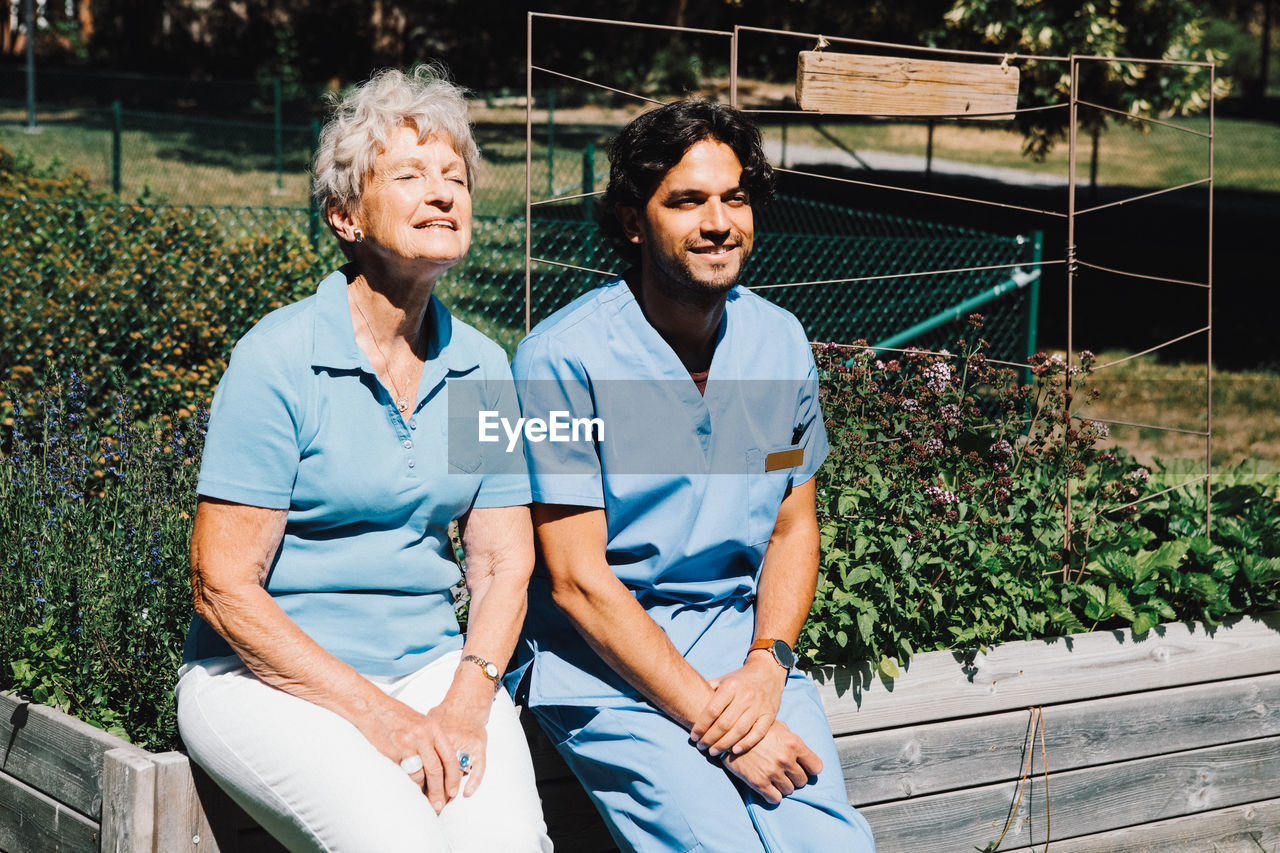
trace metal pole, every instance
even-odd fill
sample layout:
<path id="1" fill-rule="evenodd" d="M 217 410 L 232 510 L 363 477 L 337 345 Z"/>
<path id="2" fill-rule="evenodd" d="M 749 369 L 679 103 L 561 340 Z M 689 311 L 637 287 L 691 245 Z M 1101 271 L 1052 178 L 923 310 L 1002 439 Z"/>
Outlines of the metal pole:
<path id="1" fill-rule="evenodd" d="M 926 188 L 931 186 L 932 165 L 934 141 L 935 121 L 931 119 L 927 123 L 926 165 L 925 173 L 926 183 Z"/>
<path id="2" fill-rule="evenodd" d="M 1272 8 L 1273 0 L 1263 0 L 1264 15 L 1262 29 L 1260 64 L 1260 84 L 1258 88 L 1259 97 L 1265 98 L 1268 90 L 1271 46 L 1272 14 Z M 1209 96 L 1212 98 L 1212 91 Z"/>
<path id="3" fill-rule="evenodd" d="M 313 192 L 308 192 L 309 204 L 309 237 L 313 248 L 318 247 L 321 233 L 321 212 Z M 319 119 L 313 119 L 311 123 L 312 149 L 312 160 L 319 146 L 320 124 Z"/>
<path id="4" fill-rule="evenodd" d="M 1025 356 L 1029 359 L 1037 352 L 1038 340 L 1038 318 L 1040 307 L 1040 286 L 1041 280 L 1038 275 L 1031 283 L 1028 299 L 1028 320 Z M 1032 262 L 1035 269 L 1040 269 L 1043 258 L 1043 231 L 1035 231 L 1032 236 Z M 1032 377 L 1029 366 L 1023 369 L 1025 383 L 1031 383 Z"/>
<path id="5" fill-rule="evenodd" d="M 582 159 L 582 192 L 584 196 L 582 203 L 584 220 L 588 222 L 592 221 L 592 199 L 590 194 L 594 192 L 594 171 L 595 149 L 593 143 L 588 142 L 583 152 Z"/>
<path id="6" fill-rule="evenodd" d="M 535 13 L 528 11 L 526 29 L 526 162 L 524 215 L 525 235 L 524 245 L 525 293 L 525 334 L 531 330 L 531 206 L 532 184 L 532 107 L 533 103 L 532 88 L 533 19 Z"/>
<path id="7" fill-rule="evenodd" d="M 788 164 L 787 155 L 788 117 L 784 114 L 781 118 L 781 153 L 780 162 L 783 168 L 787 168 Z"/>
<path id="8" fill-rule="evenodd" d="M 1074 288 L 1076 268 L 1075 226 L 1076 208 L 1076 170 L 1079 66 L 1076 56 L 1071 56 L 1070 61 L 1069 129 L 1069 169 L 1067 217 L 1067 258 L 1066 273 L 1067 295 L 1067 327 L 1066 358 L 1067 370 L 1064 379 L 1064 392 L 1066 396 L 1064 410 L 1064 433 L 1070 429 L 1071 376 L 1074 342 L 1073 316 L 1074 306 Z M 1071 503 L 1072 479 L 1069 469 L 1066 473 L 1064 489 L 1064 548 L 1063 581 L 1069 580 L 1069 575 L 1072 523 L 1072 510 Z"/>
<path id="9" fill-rule="evenodd" d="M 555 88 L 548 88 L 547 93 L 547 173 L 546 191 L 548 198 L 554 197 L 554 168 L 555 150 L 554 127 Z"/>
<path id="10" fill-rule="evenodd" d="M 122 194 L 122 147 L 123 113 L 121 102 L 117 100 L 112 103 L 111 111 L 112 115 L 112 189 L 117 198 Z"/>
<path id="11" fill-rule="evenodd" d="M 1213 93 L 1216 73 L 1216 68 L 1211 65 L 1208 101 L 1210 126 L 1209 130 L 1207 263 L 1207 313 L 1206 392 L 1206 434 L 1205 438 L 1206 472 L 1205 488 L 1206 502 L 1206 537 L 1211 537 L 1212 510 L 1212 383 L 1213 361 L 1213 286 L 1214 170 L 1215 110 Z"/>
<path id="12" fill-rule="evenodd" d="M 1090 174 L 1090 194 L 1091 202 L 1096 204 L 1098 196 L 1098 182 L 1100 128 L 1095 126 L 1091 131 L 1092 140 L 1091 149 Z"/>
<path id="13" fill-rule="evenodd" d="M 283 138 L 282 115 L 282 85 L 279 76 L 272 78 L 273 90 L 275 163 L 276 171 L 276 190 L 277 194 L 283 193 Z"/>
<path id="14" fill-rule="evenodd" d="M 739 28 L 735 25 L 730 45 L 730 107 L 738 108 L 738 68 L 739 46 Z"/>
<path id="15" fill-rule="evenodd" d="M 26 131 L 30 133 L 39 132 L 36 124 L 35 61 L 34 49 L 36 33 L 36 23 L 33 0 L 24 0 L 24 14 L 26 26 L 26 85 L 27 119 Z"/>

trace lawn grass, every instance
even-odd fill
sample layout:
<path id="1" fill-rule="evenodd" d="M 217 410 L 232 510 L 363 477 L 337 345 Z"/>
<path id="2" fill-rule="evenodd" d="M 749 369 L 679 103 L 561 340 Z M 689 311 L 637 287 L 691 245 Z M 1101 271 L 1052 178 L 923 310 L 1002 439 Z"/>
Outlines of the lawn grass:
<path id="1" fill-rule="evenodd" d="M 1187 432 L 1112 425 L 1110 443 L 1130 450 L 1141 461 L 1148 464 L 1155 459 L 1187 458 L 1204 460 L 1205 444 L 1204 433 L 1209 396 L 1205 364 L 1164 364 L 1150 356 L 1120 362 L 1126 353 L 1106 352 L 1099 354 L 1099 366 L 1117 362 L 1113 367 L 1103 367 L 1095 372 L 1090 383 L 1102 395 L 1089 406 L 1078 408 L 1079 415 L 1177 429 Z M 1274 414 L 1280 410 L 1280 373 L 1216 371 L 1212 375 L 1212 466 L 1217 469 L 1251 459 L 1280 469 L 1280 422 Z"/>
<path id="2" fill-rule="evenodd" d="M 285 132 L 281 186 L 277 187 L 273 134 L 269 125 L 196 121 L 143 114 L 127 114 L 123 136 L 122 196 L 130 200 L 142 197 L 185 204 L 306 207 L 310 131 L 293 127 Z M 1202 136 L 1152 124 L 1148 133 L 1114 123 L 1100 139 L 1099 183 L 1147 187 L 1175 186 L 1208 177 L 1208 140 Z M 85 169 L 97 187 L 111 188 L 111 135 L 104 111 L 50 111 L 39 114 L 40 134 L 25 133 L 23 112 L 0 110 L 0 145 L 29 154 L 41 165 L 54 157 L 73 167 Z M 1256 121 L 1220 118 L 1215 127 L 1215 179 L 1217 186 L 1280 192 L 1280 126 Z M 508 114 L 506 122 L 485 122 L 476 134 L 485 159 L 474 203 L 478 215 L 520 215 L 523 211 L 525 180 L 525 137 L 522 110 Z M 1068 171 L 1068 147 L 1061 143 L 1040 163 L 1022 155 L 1022 136 L 1005 125 L 939 123 L 934 131 L 933 157 L 939 159 L 1058 175 L 1065 181 Z M 928 130 L 923 122 L 842 122 L 827 120 L 821 127 L 849 149 L 925 156 Z M 550 187 L 554 196 L 582 192 L 584 135 L 575 133 L 573 121 L 587 121 L 591 113 L 579 110 L 560 126 Z M 835 147 L 805 116 L 787 123 L 787 146 Z M 532 187 L 535 200 L 548 197 L 547 146 L 534 141 Z M 594 188 L 602 187 L 608 171 L 602 145 L 596 144 L 593 161 Z M 1078 178 L 1088 179 L 1089 139 L 1080 142 L 1077 158 Z M 1206 134 L 1208 118 L 1176 119 L 1177 125 Z M 766 138 L 781 140 L 782 124 L 765 122 L 762 128 Z"/>
<path id="3" fill-rule="evenodd" d="M 121 140 L 121 195 L 122 199 L 197 205 L 307 208 L 311 138 L 309 129 L 288 128 L 283 136 L 283 169 L 277 174 L 273 131 L 270 125 L 178 119 L 165 121 L 163 116 L 127 113 Z M 0 146 L 32 158 L 39 167 L 54 160 L 87 173 L 95 189 L 112 189 L 112 135 L 105 111 L 79 110 L 50 111 L 38 113 L 38 134 L 25 131 L 25 112 L 0 110 Z M 474 199 L 475 214 L 486 216 L 523 216 L 526 179 L 524 124 L 506 124 L 477 131 L 484 158 Z M 584 176 L 582 147 L 562 142 L 554 148 L 554 172 L 550 185 L 555 196 L 580 193 Z M 533 148 L 533 198 L 547 198 L 548 146 L 536 143 Z M 596 185 L 602 187 L 609 166 L 602 148 L 597 147 L 593 160 Z"/>
<path id="4" fill-rule="evenodd" d="M 1098 183 L 1144 187 L 1172 187 L 1209 177 L 1208 142 L 1209 121 L 1205 116 L 1172 120 L 1183 130 L 1148 124 L 1145 130 L 1112 124 L 1099 138 Z M 940 122 L 934 127 L 933 158 L 1059 176 L 1065 183 L 1069 166 L 1069 147 L 1065 142 L 1057 144 L 1041 163 L 1022 154 L 1023 137 L 1004 123 L 985 125 Z M 1264 122 L 1235 119 L 1217 119 L 1214 129 L 1214 176 L 1216 186 L 1280 193 L 1280 126 Z M 820 126 L 849 149 L 926 156 L 928 131 L 925 122 L 841 122 L 826 120 Z M 796 146 L 834 147 L 809 118 L 786 125 L 787 146 L 794 152 Z M 1089 179 L 1091 139 L 1084 136 L 1077 142 L 1077 180 Z M 783 125 L 775 123 L 762 127 L 766 138 L 781 142 Z"/>

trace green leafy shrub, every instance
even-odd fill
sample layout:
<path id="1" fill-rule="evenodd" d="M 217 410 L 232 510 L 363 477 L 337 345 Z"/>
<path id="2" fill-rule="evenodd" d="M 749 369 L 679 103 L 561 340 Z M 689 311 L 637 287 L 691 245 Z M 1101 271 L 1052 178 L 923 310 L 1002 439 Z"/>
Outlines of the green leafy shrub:
<path id="1" fill-rule="evenodd" d="M 87 180 L 54 164 L 41 168 L 0 148 L 0 197 L 5 197 L 0 224 L 13 238 L 0 242 L 0 264 L 21 284 L 0 294 L 0 363 L 16 400 L 30 402 L 39 386 L 65 381 L 73 364 L 78 368 L 89 416 L 110 414 L 114 390 L 124 391 L 140 418 L 168 415 L 189 418 L 201 404 L 207 404 L 235 341 L 268 311 L 310 294 L 320 278 L 341 262 L 335 244 L 328 238 L 313 246 L 305 210 L 187 207 L 111 203 L 88 189 Z M 126 385 L 120 390 L 108 379 L 115 370 Z"/>
<path id="2" fill-rule="evenodd" d="M 851 665 L 870 660 L 888 678 L 917 652 L 1128 626 L 1140 634 L 1162 621 L 1202 619 L 1213 625 L 1229 615 L 1276 606 L 1280 601 L 1280 528 L 1275 501 L 1277 477 L 1223 485 L 1214 493 L 1214 537 L 1204 536 L 1205 492 L 1202 484 L 1163 490 L 1189 480 L 1185 470 L 1147 471 L 1122 451 L 1099 447 L 1107 426 L 1080 416 L 1097 393 L 1087 390 L 1094 356 L 1082 352 L 1079 366 L 1040 353 L 1031 360 L 1032 384 L 1018 382 L 1022 371 L 988 362 L 982 340 L 958 342 L 959 357 L 907 351 L 901 358 L 883 361 L 867 346 L 816 346 L 832 454 L 819 476 L 819 513 L 823 566 L 809 624 L 801 638 L 806 656 L 818 663 Z M 1072 522 L 1068 536 L 1064 502 L 1069 492 Z"/>
<path id="3" fill-rule="evenodd" d="M 1017 372 L 985 362 L 978 342 L 957 359 L 914 353 L 883 364 L 867 348 L 820 346 L 825 411 L 834 451 L 820 475 L 819 510 L 823 550 L 822 578 L 800 649 L 814 663 L 858 666 L 869 660 L 888 678 L 916 652 L 1130 625 L 1139 633 L 1155 621 L 1196 618 L 1211 622 L 1280 605 L 1280 476 L 1248 466 L 1215 475 L 1213 538 L 1204 537 L 1204 484 L 1179 488 L 1194 472 L 1178 462 L 1148 473 L 1120 453 L 1097 448 L 1103 427 L 1073 419 L 1074 433 L 1063 424 L 1066 366 L 1057 358 L 1034 359 L 1035 384 L 1020 384 Z M 191 613 L 187 553 L 203 432 L 201 411 L 188 426 L 181 418 L 139 420 L 123 395 L 105 413 L 89 413 L 83 383 L 74 373 L 66 384 L 40 388 L 0 432 L 0 526 L 0 689 L 16 691 L 157 750 L 177 745 L 172 690 Z M 1061 505 L 1067 472 L 1072 472 L 1074 529 L 1068 549 Z M 1088 378 L 1088 359 L 1071 384 L 1077 396 Z"/>

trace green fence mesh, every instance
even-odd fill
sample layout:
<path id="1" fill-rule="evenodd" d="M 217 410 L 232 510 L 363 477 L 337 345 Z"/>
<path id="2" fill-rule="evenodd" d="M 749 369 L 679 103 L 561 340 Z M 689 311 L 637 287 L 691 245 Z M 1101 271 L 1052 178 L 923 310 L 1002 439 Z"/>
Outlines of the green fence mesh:
<path id="1" fill-rule="evenodd" d="M 144 415 L 207 404 L 235 341 L 267 311 L 311 293 L 318 279 L 343 262 L 334 240 L 305 209 L 153 205 L 9 198 L 0 210 L 0 271 L 11 284 L 0 296 L 0 363 L 4 379 L 17 399 L 75 369 L 85 383 L 91 411 L 113 406 L 108 389 L 124 385 L 132 408 Z M 811 281 L 1030 261 L 1034 241 L 859 212 L 797 199 L 782 199 L 761 214 L 749 285 Z M 879 340 L 1009 279 L 1006 270 L 759 290 L 762 295 L 796 312 L 814 340 Z M 524 221 L 517 217 L 476 217 L 469 258 L 443 279 L 438 292 L 454 312 L 513 352 L 525 327 Z M 603 271 L 621 266 L 581 204 L 540 205 L 531 234 L 533 256 Z M 1024 289 L 982 307 L 994 357 L 1022 360 L 1033 319 Z M 535 262 L 528 305 L 535 323 L 602 279 L 602 275 Z M 928 348 L 948 342 L 955 331 L 944 326 L 910 343 Z"/>
<path id="2" fill-rule="evenodd" d="M 1037 235 L 1008 236 L 948 225 L 930 223 L 785 196 L 758 212 L 756 245 L 744 282 L 764 297 L 796 313 L 812 340 L 847 342 L 860 338 L 877 344 L 910 327 L 936 318 L 936 325 L 902 343 L 933 350 L 948 345 L 962 332 L 967 311 L 947 322 L 939 315 L 1011 281 L 1013 268 L 925 275 L 916 273 L 1011 265 L 1034 277 L 1040 242 Z M 600 237 L 580 202 L 536 207 L 530 253 L 541 261 L 534 264 L 531 293 L 534 324 L 605 277 L 601 274 L 555 266 L 547 261 L 602 271 L 618 270 L 623 264 Z M 1034 284 L 1026 284 L 971 309 L 985 316 L 990 357 L 1022 363 L 1034 344 Z M 895 277 L 854 281 L 873 276 Z"/>

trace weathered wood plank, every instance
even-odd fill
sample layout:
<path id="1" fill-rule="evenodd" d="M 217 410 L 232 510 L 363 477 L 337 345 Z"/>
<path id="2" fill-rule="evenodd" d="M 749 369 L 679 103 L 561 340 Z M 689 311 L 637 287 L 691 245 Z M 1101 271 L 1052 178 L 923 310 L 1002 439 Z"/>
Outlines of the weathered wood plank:
<path id="1" fill-rule="evenodd" d="M 1280 672 L 1280 613 L 1272 612 L 1217 628 L 1211 637 L 1201 625 L 1175 624 L 1160 626 L 1137 641 L 1129 631 L 1099 632 L 1052 640 L 1004 643 L 966 660 L 951 652 L 931 652 L 914 657 L 906 673 L 888 686 L 872 676 L 869 664 L 855 671 L 814 670 L 828 717 L 837 735 L 1107 696 L 1129 694 L 1181 685 Z"/>
<path id="2" fill-rule="evenodd" d="M 1045 750 L 1051 773 L 1100 764 L 1257 738 L 1280 735 L 1280 673 L 1043 708 Z M 851 801 L 860 805 L 1015 779 L 1024 765 L 1032 713 L 1027 710 L 853 735 L 836 740 Z M 1042 770 L 1037 738 L 1035 771 Z"/>
<path id="3" fill-rule="evenodd" d="M 1019 69 L 1012 65 L 990 64 L 818 51 L 803 51 L 798 54 L 796 96 L 799 107 L 803 110 L 874 115 L 967 115 L 989 119 L 1011 118 L 1008 112 L 1017 108 Z"/>
<path id="4" fill-rule="evenodd" d="M 81 814 L 6 773 L 0 772 L 0 850 L 21 853 L 36 851 L 40 853 L 98 853 L 98 824 Z"/>
<path id="5" fill-rule="evenodd" d="M 170 752 L 151 756 L 155 769 L 155 816 L 154 845 L 156 850 L 177 853 L 188 851 L 195 853 L 215 853 L 223 849 L 234 850 L 235 846 L 221 847 L 211 827 L 206 811 L 210 811 L 212 803 L 203 803 L 198 795 L 187 756 L 178 752 Z"/>
<path id="6" fill-rule="evenodd" d="M 1049 775 L 1050 840 L 1077 837 L 1280 797 L 1280 738 L 1269 738 Z M 878 853 L 981 849 L 998 838 L 1016 797 L 1017 784 L 1009 782 L 862 808 L 876 836 Z M 1046 810 L 1043 781 L 1037 776 L 1024 792 L 1001 850 L 1045 844 Z"/>
<path id="7" fill-rule="evenodd" d="M 201 851 L 220 850 L 229 853 L 283 853 L 284 847 L 265 831 L 200 768 L 181 753 L 171 753 L 186 762 L 181 778 L 194 786 L 195 794 L 203 811 L 203 824 L 195 830 L 203 839 L 197 849 Z"/>
<path id="8" fill-rule="evenodd" d="M 75 718 L 48 707 L 30 703 L 10 693 L 0 693 L 0 770 L 95 820 L 101 817 L 102 754 L 111 749 L 127 746 L 126 742 Z"/>
<path id="9" fill-rule="evenodd" d="M 151 755 L 133 746 L 110 750 L 104 755 L 103 776 L 102 850 L 113 853 L 159 853 L 154 846 L 156 772 Z"/>
<path id="10" fill-rule="evenodd" d="M 1280 799 L 1273 799 L 1115 831 L 1086 837 L 1053 842 L 1052 853 L 1205 853 L 1277 853 L 1280 849 Z M 1041 848 L 1022 848 L 1011 853 L 1044 853 Z"/>

